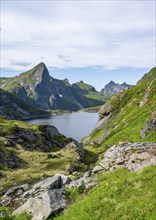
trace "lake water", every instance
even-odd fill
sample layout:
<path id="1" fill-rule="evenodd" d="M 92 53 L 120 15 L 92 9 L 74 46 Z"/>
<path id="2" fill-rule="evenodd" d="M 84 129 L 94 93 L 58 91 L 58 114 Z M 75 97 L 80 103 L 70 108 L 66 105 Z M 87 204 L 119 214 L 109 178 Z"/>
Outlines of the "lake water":
<path id="1" fill-rule="evenodd" d="M 86 136 L 92 131 L 96 124 L 98 120 L 98 113 L 97 113 L 78 112 L 70 114 L 54 115 L 50 116 L 41 118 L 25 120 L 29 123 L 32 124 L 46 124 L 54 126 L 59 130 L 59 132 L 63 134 L 67 137 L 71 137 L 79 141 Z"/>

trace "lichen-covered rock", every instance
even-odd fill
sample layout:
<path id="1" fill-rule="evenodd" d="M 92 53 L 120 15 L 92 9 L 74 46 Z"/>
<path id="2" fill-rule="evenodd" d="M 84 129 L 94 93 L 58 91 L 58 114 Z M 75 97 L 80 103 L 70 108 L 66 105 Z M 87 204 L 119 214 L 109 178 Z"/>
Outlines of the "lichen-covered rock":
<path id="1" fill-rule="evenodd" d="M 85 155 L 85 151 L 82 144 L 81 144 L 75 140 L 74 140 L 68 144 L 64 147 L 64 150 L 72 148 L 76 149 L 79 153 L 80 157 L 80 158 L 78 159 L 83 160 Z"/>
<path id="2" fill-rule="evenodd" d="M 143 127 L 140 131 L 140 137 L 143 138 L 154 128 L 155 128 L 155 135 L 156 133 L 156 111 L 152 111 L 150 118 L 145 122 Z"/>
<path id="3" fill-rule="evenodd" d="M 95 173 L 101 171 L 111 171 L 116 169 L 125 167 L 129 169 L 131 171 L 137 171 L 142 169 L 148 166 L 156 164 L 156 143 L 144 142 L 142 143 L 124 143 L 112 146 L 106 151 L 104 155 L 104 159 L 97 165 L 93 168 L 93 173 Z"/>
<path id="4" fill-rule="evenodd" d="M 24 184 L 22 185 L 13 187 L 8 190 L 3 196 L 1 202 L 2 205 L 6 206 L 10 206 L 16 202 L 18 197 L 22 195 L 23 193 L 29 189 L 29 184 Z"/>
<path id="5" fill-rule="evenodd" d="M 65 185 L 70 184 L 71 180 L 69 177 L 62 174 L 56 174 L 56 175 L 48 178 L 35 184 L 32 188 L 28 189 L 28 185 L 23 185 L 16 187 L 11 188 L 11 189 L 6 192 L 2 199 L 2 205 L 9 205 L 7 204 L 14 206 L 15 202 L 19 201 L 18 202 L 19 207 L 14 211 L 13 215 L 19 214 L 23 212 L 25 212 L 31 215 L 32 216 L 32 220 L 41 220 L 46 219 L 51 216 L 56 212 L 60 213 L 66 207 L 68 203 L 68 199 L 65 195 L 64 193 L 64 189 Z M 8 198 L 10 203 L 6 203 Z"/>
<path id="6" fill-rule="evenodd" d="M 55 212 L 60 212 L 67 206 L 68 202 L 68 200 L 64 193 L 63 189 L 54 189 L 52 190 L 46 190 L 38 191 L 35 195 L 30 197 L 23 205 L 16 210 L 14 211 L 13 215 L 22 213 L 23 212 L 29 213 L 32 217 L 32 220 L 42 220 L 52 216 Z"/>

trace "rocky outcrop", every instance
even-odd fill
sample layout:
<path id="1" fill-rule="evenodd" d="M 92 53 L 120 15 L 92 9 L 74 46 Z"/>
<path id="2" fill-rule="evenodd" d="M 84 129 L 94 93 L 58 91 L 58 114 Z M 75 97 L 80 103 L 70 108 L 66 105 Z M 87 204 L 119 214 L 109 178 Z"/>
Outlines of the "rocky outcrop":
<path id="1" fill-rule="evenodd" d="M 63 148 L 66 144 L 67 143 L 62 143 L 56 139 L 58 139 L 58 137 L 66 137 L 61 134 L 60 134 L 56 127 L 47 125 L 39 125 L 39 130 L 41 131 L 41 135 L 40 133 L 33 130 L 26 129 L 17 127 L 16 130 L 14 130 L 12 134 L 8 135 L 9 134 L 4 134 L 4 136 L 12 145 L 19 144 L 25 149 L 28 150 L 37 150 L 48 151 L 54 147 L 59 147 Z M 67 139 L 66 140 L 68 144 L 71 141 Z"/>
<path id="2" fill-rule="evenodd" d="M 155 135 L 156 133 L 156 111 L 152 111 L 150 118 L 144 123 L 143 127 L 140 131 L 140 137 L 143 138 L 153 129 L 155 129 Z"/>
<path id="3" fill-rule="evenodd" d="M 37 183 L 31 187 L 27 184 L 10 188 L 3 196 L 1 201 L 1 205 L 6 206 L 11 206 L 17 209 L 13 213 L 13 215 L 19 214 L 25 212 L 31 215 L 31 220 L 41 220 L 49 218 L 47 217 L 51 217 L 56 213 L 61 213 L 67 206 L 70 202 L 68 198 L 65 193 L 65 188 L 83 188 L 87 191 L 98 184 L 93 181 L 97 178 L 93 177 L 91 178 L 83 176 L 79 179 L 72 181 L 69 177 L 62 174 L 56 174 L 56 175 L 48 178 L 42 181 Z"/>
<path id="4" fill-rule="evenodd" d="M 156 164 L 156 143 L 144 142 L 142 143 L 124 143 L 112 146 L 106 151 L 104 155 L 104 159 L 97 165 L 93 168 L 93 173 L 95 173 L 101 171 L 111 171 L 120 168 L 127 168 L 131 171 L 138 171 L 148 166 Z"/>
<path id="5" fill-rule="evenodd" d="M 58 174 L 45 180 L 37 183 L 32 188 L 27 191 L 25 191 L 19 199 L 20 202 L 23 201 L 23 203 L 19 208 L 15 210 L 13 214 L 18 214 L 24 212 L 26 212 L 32 216 L 32 220 L 41 220 L 46 219 L 53 216 L 53 214 L 62 212 L 65 207 L 67 206 L 68 202 L 68 198 L 65 196 L 63 187 L 68 183 L 71 181 L 70 178 L 61 174 Z"/>
<path id="6" fill-rule="evenodd" d="M 125 83 L 125 82 L 121 84 L 113 82 L 114 81 L 111 81 L 106 85 L 105 86 L 101 91 L 102 93 L 107 94 L 112 94 L 113 95 L 117 93 L 118 92 L 123 91 L 123 90 L 131 87 L 133 85 L 129 85 Z"/>
<path id="7" fill-rule="evenodd" d="M 98 184 L 93 182 L 95 178 L 91 178 L 83 177 L 77 180 L 72 181 L 69 177 L 62 174 L 58 174 L 56 175 L 48 178 L 42 181 L 37 183 L 33 186 L 30 188 L 28 184 L 23 185 L 15 187 L 13 187 L 6 192 L 2 198 L 1 203 L 1 205 L 5 205 L 15 207 L 17 208 L 16 209 L 13 213 L 13 215 L 19 214 L 25 212 L 31 215 L 31 219 L 34 220 L 42 220 L 54 216 L 55 213 L 61 213 L 67 206 L 70 202 L 68 198 L 65 194 L 65 189 L 68 188 L 79 188 L 84 187 L 87 191 L 91 189 L 93 187 L 97 185 Z"/>
<path id="8" fill-rule="evenodd" d="M 84 151 L 83 145 L 75 140 L 73 140 L 73 141 L 66 145 L 63 150 L 67 151 L 65 150 L 69 149 L 73 149 L 72 148 L 76 150 L 78 152 L 79 158 L 76 158 L 80 161 L 83 161 L 84 159 L 85 153 L 85 149 Z"/>

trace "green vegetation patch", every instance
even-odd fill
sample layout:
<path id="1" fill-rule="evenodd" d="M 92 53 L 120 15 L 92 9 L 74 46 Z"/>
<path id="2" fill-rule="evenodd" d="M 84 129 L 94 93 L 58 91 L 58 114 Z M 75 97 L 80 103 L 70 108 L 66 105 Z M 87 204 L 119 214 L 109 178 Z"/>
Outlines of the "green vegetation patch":
<path id="1" fill-rule="evenodd" d="M 107 173 L 101 175 L 98 180 L 99 185 L 93 189 L 85 196 L 78 201 L 77 201 L 68 208 L 62 216 L 55 218 L 55 220 L 104 220 L 139 220 L 156 220 L 156 213 L 155 209 L 156 205 L 156 166 L 151 166 L 137 173 L 131 173 L 125 169 L 116 170 L 115 172 Z"/>
<path id="2" fill-rule="evenodd" d="M 12 215 L 12 209 L 8 207 L 0 207 L 0 220 L 31 220 L 31 216 L 25 213 L 19 215 L 13 216 Z"/>

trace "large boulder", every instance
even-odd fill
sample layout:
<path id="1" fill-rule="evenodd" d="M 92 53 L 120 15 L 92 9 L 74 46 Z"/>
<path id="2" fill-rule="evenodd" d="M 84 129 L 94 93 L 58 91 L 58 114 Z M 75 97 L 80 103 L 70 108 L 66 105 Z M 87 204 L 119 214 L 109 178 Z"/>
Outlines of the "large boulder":
<path id="1" fill-rule="evenodd" d="M 7 191 L 2 198 L 1 206 L 2 205 L 10 205 L 14 207 L 18 207 L 13 213 L 13 215 L 19 214 L 23 212 L 25 212 L 31 215 L 32 216 L 32 220 L 42 220 L 52 216 L 57 212 L 58 213 L 62 212 L 65 207 L 66 207 L 68 203 L 68 199 L 65 195 L 64 191 L 65 185 L 70 184 L 71 180 L 69 177 L 62 174 L 56 174 L 56 175 L 48 178 L 44 180 L 37 183 L 29 189 L 29 187 L 27 184 L 15 187 L 12 188 Z"/>
<path id="2" fill-rule="evenodd" d="M 62 174 L 55 174 L 57 175 L 48 178 L 35 184 L 30 190 L 26 191 L 23 195 L 23 197 L 26 197 L 24 198 L 31 196 L 37 192 L 37 193 L 43 190 L 49 190 L 60 189 L 66 184 L 71 182 L 69 181 L 71 181 L 69 177 Z"/>
<path id="3" fill-rule="evenodd" d="M 31 215 L 32 216 L 32 220 L 41 220 L 46 219 L 49 217 L 53 216 L 55 212 L 59 213 L 67 206 L 68 202 L 68 200 L 64 193 L 63 189 L 55 189 L 51 190 L 48 190 L 38 191 L 35 195 L 30 197 L 23 205 L 16 210 L 14 211 L 13 215 L 25 212 Z"/>

